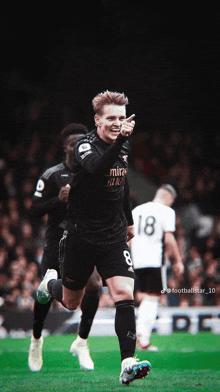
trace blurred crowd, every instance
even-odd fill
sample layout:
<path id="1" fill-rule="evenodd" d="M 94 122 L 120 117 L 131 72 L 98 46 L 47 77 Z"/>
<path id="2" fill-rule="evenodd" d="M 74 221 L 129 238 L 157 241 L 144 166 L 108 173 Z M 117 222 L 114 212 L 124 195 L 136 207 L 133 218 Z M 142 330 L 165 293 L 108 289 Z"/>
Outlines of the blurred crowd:
<path id="1" fill-rule="evenodd" d="M 185 265 L 185 273 L 182 281 L 177 281 L 172 273 L 170 260 L 167 260 L 169 287 L 176 290 L 161 297 L 161 305 L 180 306 L 198 306 L 211 305 L 220 306 L 220 216 L 219 203 L 220 173 L 215 161 L 214 153 L 207 154 L 208 146 L 200 135 L 188 135 L 182 136 L 180 132 L 162 133 L 155 134 L 143 133 L 136 134 L 132 142 L 132 164 L 147 180 L 156 186 L 168 181 L 177 187 L 179 194 L 178 199 L 174 206 L 177 218 L 176 223 L 176 237 L 180 252 Z M 45 140 L 42 134 L 35 132 L 33 134 L 15 141 L 5 141 L 2 145 L 0 161 L 0 298 L 0 307 L 7 309 L 33 309 L 35 291 L 41 279 L 39 269 L 43 251 L 45 233 L 47 222 L 47 215 L 41 219 L 33 219 L 29 213 L 36 184 L 39 177 L 44 170 L 62 161 L 62 153 L 59 140 Z M 104 291 L 100 301 L 100 307 L 113 306 L 113 302 L 108 293 Z M 220 149 L 220 140 L 216 138 L 215 147 Z M 131 189 L 133 203 L 135 206 L 135 191 Z M 60 306 L 54 301 L 54 307 Z"/>

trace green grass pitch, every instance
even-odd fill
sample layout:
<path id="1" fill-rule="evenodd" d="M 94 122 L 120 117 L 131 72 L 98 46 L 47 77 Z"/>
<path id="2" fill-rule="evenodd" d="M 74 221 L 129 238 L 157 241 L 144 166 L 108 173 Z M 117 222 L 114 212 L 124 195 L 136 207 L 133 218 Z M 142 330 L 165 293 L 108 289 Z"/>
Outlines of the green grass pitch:
<path id="1" fill-rule="evenodd" d="M 152 343 L 158 346 L 160 350 L 156 352 L 144 352 L 137 349 L 135 354 L 140 360 L 147 359 L 152 363 L 152 369 L 148 377 L 142 380 L 136 380 L 128 387 L 119 384 L 120 358 L 117 337 L 89 337 L 90 352 L 95 364 L 95 371 L 85 372 L 79 368 L 78 360 L 69 353 L 69 347 L 76 336 L 70 335 L 49 336 L 44 339 L 43 356 L 44 363 L 41 371 L 37 373 L 30 373 L 27 362 L 30 338 L 16 339 L 8 338 L 0 341 L 0 392 L 59 392 L 66 391 L 116 392 L 128 388 L 132 392 L 147 391 L 162 392 L 205 391 L 220 392 L 220 335 L 216 335 L 206 332 L 192 335 L 180 331 L 167 336 L 152 335 Z"/>

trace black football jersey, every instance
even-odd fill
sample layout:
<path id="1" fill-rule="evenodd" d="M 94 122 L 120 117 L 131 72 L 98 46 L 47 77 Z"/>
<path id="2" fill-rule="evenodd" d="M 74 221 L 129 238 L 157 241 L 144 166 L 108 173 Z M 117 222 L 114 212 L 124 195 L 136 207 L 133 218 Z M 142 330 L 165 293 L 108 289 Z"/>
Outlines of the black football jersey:
<path id="1" fill-rule="evenodd" d="M 103 141 L 95 130 L 80 138 L 75 145 L 73 161 L 73 178 L 69 198 L 69 212 L 68 229 L 78 231 L 82 237 L 90 242 L 103 244 L 120 242 L 126 239 L 127 231 L 127 225 L 133 225 L 132 215 L 130 209 L 129 187 L 127 182 L 128 160 L 130 149 L 129 143 L 126 137 L 119 135 L 115 142 L 110 145 Z"/>
<path id="2" fill-rule="evenodd" d="M 46 235 L 46 239 L 60 239 L 63 231 L 59 226 L 66 217 L 67 209 L 67 204 L 60 201 L 58 197 L 61 188 L 71 183 L 73 177 L 72 172 L 68 167 L 65 162 L 63 162 L 46 170 L 41 176 L 38 181 L 36 186 L 36 190 L 34 194 L 33 201 L 30 213 L 38 216 L 42 216 L 48 213 L 48 225 Z"/>

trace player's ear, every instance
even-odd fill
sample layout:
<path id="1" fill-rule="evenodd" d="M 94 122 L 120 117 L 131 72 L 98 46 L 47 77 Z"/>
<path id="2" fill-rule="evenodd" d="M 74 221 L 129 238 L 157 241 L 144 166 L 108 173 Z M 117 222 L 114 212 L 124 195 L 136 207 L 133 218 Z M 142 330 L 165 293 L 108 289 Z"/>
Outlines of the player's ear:
<path id="1" fill-rule="evenodd" d="M 94 119 L 96 127 L 98 127 L 99 123 L 99 115 L 97 114 L 95 114 Z"/>

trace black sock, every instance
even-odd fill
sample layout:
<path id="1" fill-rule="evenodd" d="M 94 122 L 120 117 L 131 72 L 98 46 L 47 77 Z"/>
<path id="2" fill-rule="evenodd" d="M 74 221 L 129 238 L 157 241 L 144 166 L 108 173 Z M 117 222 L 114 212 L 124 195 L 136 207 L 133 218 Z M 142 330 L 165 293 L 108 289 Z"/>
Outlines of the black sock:
<path id="1" fill-rule="evenodd" d="M 81 304 L 81 308 L 82 312 L 81 321 L 79 327 L 79 331 L 78 333 L 81 338 L 86 339 L 87 339 L 88 336 L 91 329 L 94 317 L 98 308 L 99 301 L 101 290 L 96 290 L 94 291 L 86 291 L 84 294 Z"/>
<path id="2" fill-rule="evenodd" d="M 48 282 L 48 290 L 51 296 L 55 299 L 62 304 L 63 304 L 62 301 L 63 292 L 62 287 L 62 279 L 53 279 Z"/>
<path id="3" fill-rule="evenodd" d="M 121 360 L 129 357 L 133 357 L 135 352 L 136 344 L 136 328 L 134 308 L 134 300 L 125 300 L 123 301 L 119 301 L 115 303 L 116 308 L 115 323 L 115 330 L 118 337 L 121 355 Z"/>
<path id="4" fill-rule="evenodd" d="M 42 331 L 44 323 L 45 320 L 50 308 L 52 300 L 45 304 L 42 304 L 35 300 L 34 309 L 34 314 L 33 331 L 33 335 L 35 339 L 39 339 L 41 336 Z"/>

